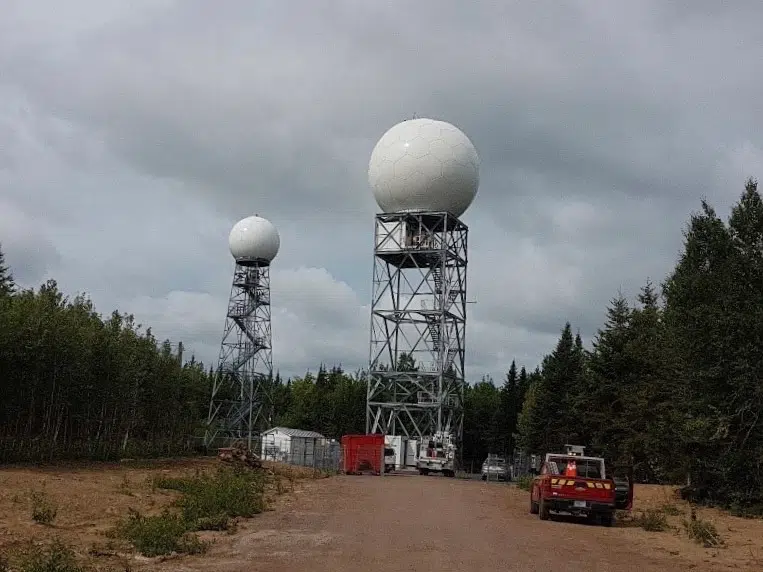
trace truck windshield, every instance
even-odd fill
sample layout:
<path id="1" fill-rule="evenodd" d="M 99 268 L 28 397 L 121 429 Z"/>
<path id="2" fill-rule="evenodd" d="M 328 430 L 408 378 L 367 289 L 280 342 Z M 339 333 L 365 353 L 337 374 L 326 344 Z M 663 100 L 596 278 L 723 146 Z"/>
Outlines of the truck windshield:
<path id="1" fill-rule="evenodd" d="M 602 461 L 594 459 L 584 459 L 573 457 L 553 456 L 549 458 L 549 469 L 552 474 L 564 474 L 568 463 L 574 460 L 577 468 L 577 476 L 584 478 L 589 478 L 598 479 L 602 478 Z"/>

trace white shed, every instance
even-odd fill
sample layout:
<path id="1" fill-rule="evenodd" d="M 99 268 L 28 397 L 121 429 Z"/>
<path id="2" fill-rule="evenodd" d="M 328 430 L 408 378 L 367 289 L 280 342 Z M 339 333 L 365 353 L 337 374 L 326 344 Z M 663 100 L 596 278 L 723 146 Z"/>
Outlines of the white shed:
<path id="1" fill-rule="evenodd" d="M 315 466 L 321 463 L 329 440 L 319 433 L 315 432 L 284 427 L 275 427 L 261 433 L 261 459 L 266 460 L 276 461 L 305 466 Z"/>

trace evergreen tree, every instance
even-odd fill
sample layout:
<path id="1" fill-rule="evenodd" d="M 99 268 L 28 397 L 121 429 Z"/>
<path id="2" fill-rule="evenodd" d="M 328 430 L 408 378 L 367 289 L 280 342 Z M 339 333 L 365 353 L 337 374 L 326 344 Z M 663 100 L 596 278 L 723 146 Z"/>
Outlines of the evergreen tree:
<path id="1" fill-rule="evenodd" d="M 402 352 L 398 358 L 397 367 L 397 371 L 404 372 L 415 372 L 419 370 L 418 366 L 415 359 L 412 354 Z"/>
<path id="2" fill-rule="evenodd" d="M 543 366 L 539 376 L 531 385 L 532 399 L 526 399 L 520 418 L 519 429 L 521 447 L 529 452 L 546 452 L 562 449 L 565 443 L 579 439 L 578 429 L 580 421 L 575 414 L 576 398 L 581 392 L 581 385 L 584 380 L 584 360 L 581 349 L 573 337 L 570 324 L 566 323 L 554 352 L 543 359 Z"/>
<path id="3" fill-rule="evenodd" d="M 632 311 L 623 295 L 619 293 L 611 302 L 607 312 L 607 317 L 604 327 L 599 330 L 592 344 L 593 349 L 587 360 L 587 378 L 584 390 L 576 396 L 575 409 L 582 417 L 581 436 L 590 449 L 604 455 L 606 458 L 619 461 L 624 452 L 628 428 L 626 413 L 628 409 L 628 401 L 632 393 L 627 390 L 628 385 L 632 383 L 632 365 L 628 360 L 626 354 L 629 341 Z"/>
<path id="4" fill-rule="evenodd" d="M 498 437 L 500 452 L 509 455 L 512 453 L 515 445 L 514 440 L 514 434 L 516 433 L 518 416 L 521 408 L 521 399 L 519 383 L 519 377 L 517 369 L 516 362 L 513 360 L 500 391 L 500 405 L 495 423 L 498 428 Z"/>
<path id="5" fill-rule="evenodd" d="M 673 400 L 681 410 L 681 424 L 677 430 L 681 438 L 675 445 L 678 460 L 685 470 L 690 481 L 702 489 L 713 478 L 714 462 L 725 443 L 726 419 L 722 409 L 718 407 L 729 392 L 726 373 L 730 369 L 732 354 L 728 354 L 735 321 L 728 319 L 728 309 L 733 308 L 734 256 L 733 242 L 727 228 L 707 202 L 702 201 L 702 212 L 693 215 L 685 238 L 684 250 L 675 269 L 666 281 L 664 291 L 666 301 L 665 318 L 681 372 L 676 384 L 676 392 L 683 394 L 684 400 Z"/>
<path id="6" fill-rule="evenodd" d="M 14 293 L 15 289 L 15 285 L 12 273 L 5 263 L 5 256 L 2 250 L 2 246 L 0 243 L 0 297 L 4 296 L 8 296 Z"/>

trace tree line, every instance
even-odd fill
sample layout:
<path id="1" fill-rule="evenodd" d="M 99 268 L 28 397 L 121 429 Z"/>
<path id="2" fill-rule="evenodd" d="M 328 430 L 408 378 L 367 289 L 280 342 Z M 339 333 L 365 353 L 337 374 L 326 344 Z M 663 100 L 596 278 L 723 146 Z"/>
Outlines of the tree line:
<path id="1" fill-rule="evenodd" d="M 537 454 L 561 450 L 565 443 L 583 444 L 612 463 L 632 465 L 640 481 L 680 483 L 695 497 L 743 508 L 763 504 L 763 228 L 763 201 L 752 178 L 725 222 L 705 200 L 687 224 L 682 252 L 674 269 L 658 287 L 647 281 L 633 303 L 620 294 L 610 302 L 606 320 L 587 350 L 569 322 L 563 327 L 557 345 L 532 372 L 513 363 L 498 385 L 489 376 L 465 387 L 463 458 L 467 466 L 480 463 L 489 452 L 510 454 L 516 449 Z M 0 462 L 180 455 L 199 449 L 214 372 L 192 357 L 184 362 L 182 345 L 158 340 L 131 317 L 116 311 L 107 317 L 99 315 L 85 294 L 67 298 L 52 280 L 35 289 L 18 289 L 0 251 Z M 319 431 L 333 438 L 365 430 L 366 374 L 321 366 L 315 372 L 284 381 L 279 374 L 271 381 L 275 424 Z"/>
<path id="2" fill-rule="evenodd" d="M 610 304 L 605 325 L 596 334 L 590 351 L 585 351 L 567 323 L 554 351 L 543 360 L 538 377 L 529 385 L 517 424 L 520 447 L 535 452 L 558 450 L 567 442 L 584 444 L 613 463 L 632 464 L 640 481 L 684 484 L 686 495 L 710 502 L 763 512 L 763 203 L 755 180 L 750 179 L 725 223 L 705 200 L 690 219 L 678 263 L 658 289 L 648 281 L 632 305 L 620 294 Z"/>

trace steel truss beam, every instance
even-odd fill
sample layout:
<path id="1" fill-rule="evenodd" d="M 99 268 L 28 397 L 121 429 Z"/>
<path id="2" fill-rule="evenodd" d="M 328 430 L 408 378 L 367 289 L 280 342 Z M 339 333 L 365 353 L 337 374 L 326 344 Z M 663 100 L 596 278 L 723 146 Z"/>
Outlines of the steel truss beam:
<path id="1" fill-rule="evenodd" d="M 452 432 L 460 450 L 463 428 L 464 371 L 466 307 L 467 226 L 451 214 L 443 212 L 416 213 L 385 213 L 376 215 L 369 368 L 366 421 L 366 432 L 406 436 L 420 439 L 437 431 Z M 416 361 L 416 371 L 409 371 L 410 358 Z"/>
<path id="2" fill-rule="evenodd" d="M 269 262 L 257 260 L 236 262 L 219 357 L 218 368 L 213 384 L 204 444 L 209 447 L 216 442 L 228 443 L 233 440 L 244 438 L 250 445 L 272 421 L 272 402 L 270 391 L 272 376 L 272 352 Z"/>

